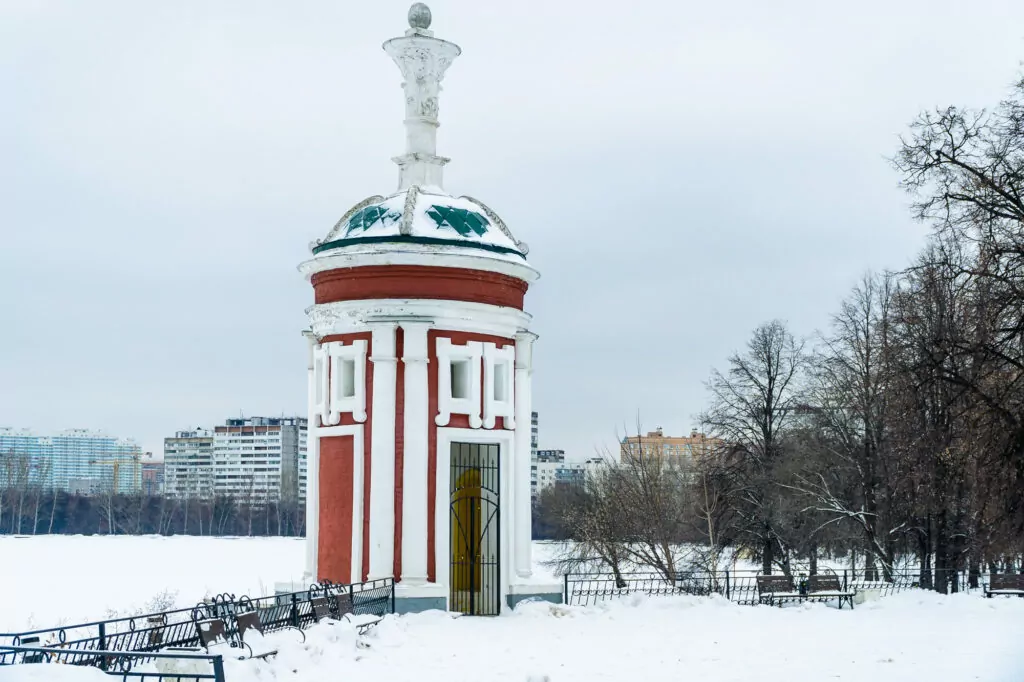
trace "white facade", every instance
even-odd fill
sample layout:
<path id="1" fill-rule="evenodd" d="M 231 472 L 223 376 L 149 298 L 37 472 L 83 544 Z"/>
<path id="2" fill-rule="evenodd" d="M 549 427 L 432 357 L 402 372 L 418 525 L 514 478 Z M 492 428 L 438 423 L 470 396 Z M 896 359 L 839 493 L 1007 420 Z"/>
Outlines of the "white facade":
<path id="1" fill-rule="evenodd" d="M 225 425 L 214 428 L 212 465 L 214 494 L 233 497 L 237 500 L 259 502 L 301 499 L 305 487 L 299 482 L 300 463 L 306 456 L 307 423 L 305 418 L 297 417 L 278 418 L 253 417 L 240 419 L 228 419 Z"/>
<path id="2" fill-rule="evenodd" d="M 213 453 L 213 431 L 200 429 L 193 431 L 181 431 L 164 440 L 164 490 L 166 495 L 173 497 L 207 499 L 212 498 L 214 494 Z"/>
<path id="3" fill-rule="evenodd" d="M 229 496 L 239 501 L 264 503 L 269 501 L 290 500 L 305 501 L 307 481 L 307 422 L 305 417 L 291 417 L 277 418 L 254 417 L 226 420 L 225 424 L 209 430 L 182 431 L 164 441 L 164 489 L 167 495 L 182 498 L 211 499 L 216 496 Z"/>
<path id="4" fill-rule="evenodd" d="M 531 465 L 531 497 L 534 498 L 542 491 L 554 485 L 557 479 L 557 473 L 564 465 L 564 463 L 556 462 L 534 461 Z"/>

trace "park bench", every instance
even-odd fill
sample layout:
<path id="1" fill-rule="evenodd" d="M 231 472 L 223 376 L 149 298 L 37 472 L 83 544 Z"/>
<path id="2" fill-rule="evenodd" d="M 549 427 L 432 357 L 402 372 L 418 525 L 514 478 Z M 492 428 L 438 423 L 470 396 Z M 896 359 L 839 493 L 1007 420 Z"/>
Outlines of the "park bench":
<path id="1" fill-rule="evenodd" d="M 853 599 L 856 590 L 843 590 L 837 575 L 813 575 L 808 577 L 806 599 L 838 599 L 838 608 L 842 609 L 844 600 L 853 608 Z"/>
<path id="2" fill-rule="evenodd" d="M 985 589 L 985 596 L 989 598 L 993 596 L 1013 596 L 1024 597 L 1024 574 L 1010 573 L 1006 573 L 998 574 L 994 573 L 990 575 L 989 584 Z"/>
<path id="3" fill-rule="evenodd" d="M 235 614 L 235 621 L 237 626 L 239 642 L 249 650 L 251 658 L 266 658 L 278 654 L 277 650 L 265 650 L 263 639 L 265 635 L 265 629 L 258 609 Z M 296 630 L 302 636 L 302 641 L 306 642 L 306 635 L 301 629 L 293 626 L 284 626 L 284 629 Z M 250 634 L 249 641 L 246 641 L 246 633 L 257 633 L 254 635 Z M 260 649 L 259 653 L 255 649 Z"/>
<path id="4" fill-rule="evenodd" d="M 359 614 L 347 613 L 344 617 L 345 620 L 353 624 L 359 634 L 363 634 L 383 620 L 383 617 L 370 614 Z"/>
<path id="5" fill-rule="evenodd" d="M 209 654 L 212 647 L 227 646 L 235 647 L 235 643 L 233 642 L 224 619 L 219 617 L 195 621 L 200 643 L 205 651 Z"/>
<path id="6" fill-rule="evenodd" d="M 310 600 L 311 605 L 314 617 L 314 622 L 319 622 L 325 619 L 333 618 L 329 600 L 325 597 L 318 597 Z"/>
<path id="7" fill-rule="evenodd" d="M 801 600 L 805 596 L 795 589 L 792 578 L 787 576 L 770 576 L 760 575 L 755 578 L 760 604 L 773 605 L 791 600 Z"/>
<path id="8" fill-rule="evenodd" d="M 342 619 L 353 624 L 359 634 L 364 634 L 371 628 L 381 621 L 382 617 L 369 615 L 357 615 L 350 612 L 342 613 Z M 334 619 L 332 612 L 330 600 L 325 597 L 311 599 L 311 603 L 315 621 L 320 622 L 325 619 Z"/>

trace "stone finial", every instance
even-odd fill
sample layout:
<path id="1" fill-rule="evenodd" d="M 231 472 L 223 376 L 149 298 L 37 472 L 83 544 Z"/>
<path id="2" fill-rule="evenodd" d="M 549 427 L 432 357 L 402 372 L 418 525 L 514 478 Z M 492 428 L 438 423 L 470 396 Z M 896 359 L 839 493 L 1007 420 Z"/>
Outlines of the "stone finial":
<path id="1" fill-rule="evenodd" d="M 432 19 L 431 11 L 427 5 L 418 1 L 410 7 L 408 14 L 408 22 L 411 28 L 423 30 L 429 29 Z"/>

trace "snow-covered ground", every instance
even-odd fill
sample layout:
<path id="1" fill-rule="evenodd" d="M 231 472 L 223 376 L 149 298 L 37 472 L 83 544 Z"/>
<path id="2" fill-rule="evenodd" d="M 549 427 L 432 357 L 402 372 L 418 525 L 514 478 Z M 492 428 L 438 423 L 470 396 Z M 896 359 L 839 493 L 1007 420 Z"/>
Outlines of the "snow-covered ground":
<path id="1" fill-rule="evenodd" d="M 300 538 L 235 538 L 136 536 L 0 536 L 0 633 L 98 620 L 115 614 L 128 615 L 151 611 L 190 607 L 208 595 L 229 592 L 236 595 L 263 596 L 273 593 L 274 582 L 301 581 L 304 564 L 304 540 Z M 534 543 L 534 556 L 537 572 L 549 572 L 543 564 L 554 552 L 550 543 Z"/>
<path id="2" fill-rule="evenodd" d="M 739 606 L 718 598 L 674 597 L 624 599 L 594 607 L 567 607 L 530 603 L 501 618 L 454 618 L 440 611 L 386 619 L 361 640 L 347 624 L 320 624 L 310 629 L 304 645 L 294 632 L 282 631 L 268 636 L 266 644 L 279 649 L 279 656 L 268 661 L 229 661 L 225 670 L 229 682 L 370 680 L 384 682 L 532 682 L 658 681 L 841 682 L 1020 682 L 1024 677 L 1024 600 L 914 592 L 900 594 L 843 612 L 818 603 L 785 608 Z M 22 670 L 0 669 L 1 682 L 51 681 L 41 666 L 21 666 Z M 93 671 L 83 671 L 81 676 L 67 676 L 66 682 L 103 682 Z"/>
<path id="3" fill-rule="evenodd" d="M 207 595 L 228 592 L 258 596 L 273 593 L 273 583 L 301 579 L 304 565 L 304 540 L 293 538 L 234 538 L 135 536 L 0 536 L 0 632 L 99 620 L 113 613 L 128 615 L 140 612 L 191 606 Z"/>
<path id="4" fill-rule="evenodd" d="M 437 612 L 387 619 L 367 636 L 371 648 L 359 649 L 352 634 L 320 625 L 303 646 L 286 632 L 274 635 L 283 648 L 278 660 L 263 664 L 236 662 L 227 674 L 230 682 L 247 682 L 284 677 L 294 669 L 296 681 L 309 682 L 350 679 L 429 682 L 538 681 L 546 676 L 553 682 L 749 681 L 754 682 L 930 682 L 949 681 L 1020 682 L 1024 677 L 1024 599 L 989 600 L 965 595 L 944 597 L 924 592 L 898 595 L 843 612 L 819 603 L 787 608 L 737 606 L 724 600 L 692 597 L 633 598 L 591 607 L 567 607 L 528 603 L 509 616 L 494 619 L 456 618 Z"/>
<path id="5" fill-rule="evenodd" d="M 1019 682 L 1024 679 L 1024 600 L 912 591 L 863 604 L 850 612 L 812 603 L 784 608 L 738 606 L 715 597 L 629 598 L 586 608 L 528 604 L 501 618 L 455 618 L 439 612 L 387 618 L 364 638 L 365 648 L 346 624 L 315 626 L 305 645 L 290 631 L 269 636 L 281 654 L 269 662 L 232 662 L 227 672 L 229 682 L 253 682 L 278 679 L 312 682 L 343 680 L 442 682 L 548 679 L 552 682 L 690 680 L 783 682 L 839 680 L 843 682 L 929 682 L 946 681 Z M 278 580 L 297 578 L 302 568 L 302 540 L 117 537 L 0 538 L 0 630 L 101 617 L 109 610 L 122 612 L 143 607 L 161 592 L 174 591 L 178 605 L 188 605 L 210 592 L 226 591 L 261 593 Z M 46 665 L 0 669 L 0 682 L 57 679 L 43 675 Z M 67 682 L 100 680 L 89 671 L 74 672 Z M 538 560 L 549 557 L 552 547 L 539 544 L 534 550 Z"/>

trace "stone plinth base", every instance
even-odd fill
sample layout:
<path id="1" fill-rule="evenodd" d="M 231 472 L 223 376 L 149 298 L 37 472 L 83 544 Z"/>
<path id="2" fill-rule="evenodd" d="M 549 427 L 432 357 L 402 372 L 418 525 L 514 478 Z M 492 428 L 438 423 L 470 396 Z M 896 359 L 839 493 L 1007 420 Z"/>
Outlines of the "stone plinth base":
<path id="1" fill-rule="evenodd" d="M 417 613 L 432 610 L 447 610 L 448 589 L 433 583 L 408 584 L 404 581 L 397 584 L 395 595 L 395 614 Z"/>
<path id="2" fill-rule="evenodd" d="M 518 604 L 525 601 L 542 601 L 555 604 L 563 604 L 563 585 L 559 583 L 545 583 L 540 582 L 525 584 L 514 584 L 510 586 L 510 592 L 507 596 L 506 602 L 510 608 L 514 608 Z"/>

